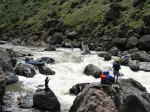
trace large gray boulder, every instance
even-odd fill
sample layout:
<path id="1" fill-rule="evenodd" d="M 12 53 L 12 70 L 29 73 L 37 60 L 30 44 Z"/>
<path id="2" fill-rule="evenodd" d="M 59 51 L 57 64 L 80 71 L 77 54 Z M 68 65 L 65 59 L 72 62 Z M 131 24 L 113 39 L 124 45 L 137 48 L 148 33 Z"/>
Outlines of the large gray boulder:
<path id="1" fill-rule="evenodd" d="M 139 62 L 139 69 L 145 71 L 150 72 L 150 62 Z"/>
<path id="2" fill-rule="evenodd" d="M 97 55 L 100 57 L 103 57 L 105 61 L 107 61 L 111 60 L 111 54 L 107 52 L 101 52 Z"/>
<path id="3" fill-rule="evenodd" d="M 101 73 L 102 73 L 102 70 L 95 66 L 96 65 L 90 64 L 86 66 L 84 70 L 84 72 L 86 75 L 90 75 L 96 78 L 99 78 Z"/>
<path id="4" fill-rule="evenodd" d="M 142 37 L 141 37 L 139 41 L 140 48 L 145 50 L 150 51 L 150 35 L 146 35 Z"/>
<path id="5" fill-rule="evenodd" d="M 138 43 L 138 39 L 135 37 L 130 37 L 127 42 L 127 43 L 126 47 L 130 49 L 131 48 L 132 48 L 136 47 Z"/>
<path id="6" fill-rule="evenodd" d="M 18 77 L 14 72 L 14 68 L 13 70 L 12 62 L 11 64 L 9 57 L 8 59 L 2 58 L 0 58 L 0 66 L 2 69 L 4 73 L 6 79 L 6 83 L 9 84 L 10 84 L 14 83 L 18 81 Z"/>
<path id="7" fill-rule="evenodd" d="M 85 89 L 78 95 L 77 96 L 74 101 L 72 107 L 71 107 L 69 112 L 149 112 L 150 108 L 150 95 L 142 85 L 136 81 L 132 79 L 123 79 L 117 84 L 113 84 L 109 86 L 103 86 L 98 83 L 93 83 L 85 87 Z"/>
<path id="8" fill-rule="evenodd" d="M 129 68 L 133 71 L 138 71 L 139 69 L 139 62 L 136 60 L 131 61 L 131 59 L 128 63 Z"/>
<path id="9" fill-rule="evenodd" d="M 90 54 L 90 50 L 88 44 L 87 44 L 83 42 L 82 43 L 81 47 L 82 45 L 82 53 L 83 55 L 88 54 Z"/>
<path id="10" fill-rule="evenodd" d="M 131 56 L 133 60 L 137 60 L 146 62 L 150 62 L 150 58 L 148 54 L 144 51 L 140 51 L 138 52 L 137 52 L 133 54 L 131 55 L 133 56 Z"/>
<path id="11" fill-rule="evenodd" d="M 112 43 L 120 49 L 124 49 L 126 46 L 126 38 L 116 38 L 114 39 L 113 39 Z"/>
<path id="12" fill-rule="evenodd" d="M 45 51 L 56 51 L 56 47 L 53 45 L 49 44 L 50 45 L 43 50 Z"/>
<path id="13" fill-rule="evenodd" d="M 54 75 L 55 73 L 56 72 L 52 70 L 48 67 L 44 66 L 39 66 L 38 68 L 40 73 L 44 75 Z"/>
<path id="14" fill-rule="evenodd" d="M 34 69 L 31 65 L 27 64 L 19 63 L 17 67 L 15 69 L 15 73 L 18 75 L 23 76 L 29 78 L 33 77 L 37 74 L 36 73 Z"/>
<path id="15" fill-rule="evenodd" d="M 33 96 L 33 98 L 34 106 L 40 109 L 49 110 L 47 111 L 54 112 L 60 112 L 60 104 L 57 98 L 53 92 L 53 91 L 49 89 L 49 91 L 47 92 L 43 89 L 39 89 L 37 90 L 36 91 L 36 92 Z"/>

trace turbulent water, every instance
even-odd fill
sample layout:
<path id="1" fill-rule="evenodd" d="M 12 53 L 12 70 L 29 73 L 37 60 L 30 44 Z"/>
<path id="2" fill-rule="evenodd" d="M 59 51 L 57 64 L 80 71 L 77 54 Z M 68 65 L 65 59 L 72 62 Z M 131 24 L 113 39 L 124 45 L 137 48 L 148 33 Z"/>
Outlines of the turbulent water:
<path id="1" fill-rule="evenodd" d="M 56 72 L 56 74 L 52 76 L 49 76 L 50 79 L 49 86 L 53 91 L 61 104 L 61 112 L 68 112 L 70 107 L 73 103 L 73 101 L 75 98 L 75 96 L 69 94 L 69 89 L 74 85 L 78 83 L 83 83 L 100 82 L 100 79 L 94 79 L 96 78 L 90 76 L 86 76 L 83 72 L 85 67 L 89 64 L 93 64 L 102 69 L 103 70 L 113 70 L 111 69 L 113 61 L 114 60 L 108 61 L 104 61 L 104 59 L 100 57 L 97 56 L 98 52 L 91 52 L 91 54 L 87 55 L 82 55 L 80 49 L 73 49 L 73 51 L 70 49 L 59 48 L 55 51 L 48 52 L 43 50 L 45 48 L 26 47 L 9 45 L 5 44 L 7 45 L 1 45 L 0 47 L 7 48 L 12 48 L 16 51 L 23 52 L 31 53 L 34 55 L 33 58 L 36 59 L 43 57 L 48 57 L 53 58 L 56 62 L 56 64 L 50 65 L 46 65 Z M 150 72 L 142 72 L 144 71 L 135 72 L 131 71 L 128 67 L 122 66 L 120 71 L 124 74 L 124 76 L 119 78 L 133 78 L 143 84 L 147 89 L 150 93 L 150 80 L 149 82 L 150 76 Z M 23 84 L 23 88 L 34 93 L 37 88 L 38 85 L 44 85 L 44 81 L 46 76 L 42 75 L 37 71 L 37 75 L 34 76 L 34 78 L 27 78 L 20 76 L 19 75 L 19 79 Z"/>

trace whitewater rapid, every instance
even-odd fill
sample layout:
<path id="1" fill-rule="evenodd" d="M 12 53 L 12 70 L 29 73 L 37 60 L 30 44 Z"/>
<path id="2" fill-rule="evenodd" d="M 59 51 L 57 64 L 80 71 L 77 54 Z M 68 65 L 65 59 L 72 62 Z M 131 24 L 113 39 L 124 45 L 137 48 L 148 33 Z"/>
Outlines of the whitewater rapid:
<path id="1" fill-rule="evenodd" d="M 100 79 L 95 79 L 94 77 L 90 76 L 86 76 L 83 72 L 85 67 L 89 64 L 93 64 L 102 69 L 103 70 L 110 70 L 110 74 L 111 73 L 111 69 L 113 61 L 114 60 L 108 61 L 104 61 L 104 59 L 100 57 L 97 56 L 98 52 L 96 52 L 92 51 L 91 54 L 87 55 L 83 55 L 81 54 L 81 50 L 77 48 L 73 49 L 73 51 L 70 49 L 63 48 L 59 48 L 58 47 L 56 51 L 44 51 L 44 48 L 38 47 L 30 47 L 16 46 L 9 44 L 10 45 L 5 44 L 7 45 L 0 45 L 0 47 L 7 48 L 12 48 L 16 51 L 22 52 L 25 53 L 31 53 L 35 56 L 33 56 L 34 59 L 38 59 L 42 57 L 48 57 L 53 58 L 56 62 L 56 64 L 51 64 L 46 65 L 56 72 L 56 74 L 52 76 L 49 76 L 50 79 L 49 86 L 55 94 L 57 97 L 61 105 L 61 112 L 68 112 L 75 98 L 75 96 L 69 94 L 69 89 L 74 85 L 78 83 L 85 83 L 100 82 Z M 142 71 L 136 72 L 131 71 L 129 67 L 121 66 L 121 68 L 120 72 L 124 74 L 124 76 L 119 78 L 132 78 L 138 81 L 144 86 L 145 86 L 148 92 L 150 92 L 150 80 L 149 82 L 150 76 L 150 72 L 146 72 Z M 32 78 L 27 78 L 20 76 L 19 75 L 19 79 L 23 84 L 23 88 L 34 93 L 37 88 L 38 85 L 44 85 L 44 81 L 46 77 L 47 76 L 40 74 L 37 70 L 37 74 Z"/>

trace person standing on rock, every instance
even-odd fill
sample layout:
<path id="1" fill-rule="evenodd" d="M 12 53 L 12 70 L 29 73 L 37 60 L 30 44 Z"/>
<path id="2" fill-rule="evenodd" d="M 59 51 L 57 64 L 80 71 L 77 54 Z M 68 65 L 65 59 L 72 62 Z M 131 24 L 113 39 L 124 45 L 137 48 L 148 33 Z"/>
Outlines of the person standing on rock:
<path id="1" fill-rule="evenodd" d="M 113 71 L 115 82 L 116 84 L 118 80 L 118 78 L 120 75 L 119 71 L 121 68 L 120 64 L 119 63 L 119 59 L 116 59 L 113 64 Z"/>
<path id="2" fill-rule="evenodd" d="M 45 83 L 45 91 L 48 92 L 49 91 L 49 87 L 48 84 L 50 79 L 47 77 L 46 76 Z"/>

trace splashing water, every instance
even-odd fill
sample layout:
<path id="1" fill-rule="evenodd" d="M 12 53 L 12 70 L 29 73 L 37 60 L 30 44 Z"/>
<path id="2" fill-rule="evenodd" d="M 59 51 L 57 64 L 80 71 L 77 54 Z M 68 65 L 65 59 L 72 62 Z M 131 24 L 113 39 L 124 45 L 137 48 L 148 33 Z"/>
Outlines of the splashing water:
<path id="1" fill-rule="evenodd" d="M 64 112 L 68 112 L 75 98 L 75 96 L 69 94 L 69 89 L 74 85 L 78 83 L 85 83 L 100 82 L 100 79 L 95 79 L 94 77 L 90 76 L 86 76 L 83 72 L 85 67 L 89 64 L 93 64 L 102 69 L 103 70 L 110 70 L 111 75 L 112 73 L 112 66 L 113 60 L 109 61 L 104 61 L 104 59 L 100 57 L 98 57 L 97 52 L 93 52 L 92 51 L 90 55 L 82 55 L 80 49 L 77 49 L 77 48 L 72 51 L 71 49 L 58 48 L 57 51 L 53 51 L 49 52 L 47 51 L 43 51 L 44 48 L 27 47 L 8 45 L 2 45 L 4 46 L 0 46 L 0 47 L 7 48 L 12 48 L 17 51 L 22 52 L 26 52 L 34 54 L 33 59 L 38 59 L 42 57 L 48 57 L 53 58 L 56 62 L 56 64 L 50 65 L 46 65 L 56 72 L 56 74 L 52 76 L 49 76 L 50 79 L 49 86 L 53 91 L 61 104 L 61 111 Z M 138 81 L 144 85 L 150 93 L 150 81 L 149 83 L 150 76 L 150 72 L 138 71 L 140 72 L 134 72 L 129 69 L 129 67 L 122 66 L 120 71 L 124 74 L 124 76 L 119 78 L 132 78 Z M 23 82 L 24 88 L 24 89 L 29 90 L 35 92 L 35 89 L 36 91 L 38 85 L 44 85 L 45 76 L 38 73 L 38 70 L 36 75 L 32 78 L 27 78 L 20 76 L 19 75 L 19 80 Z"/>

